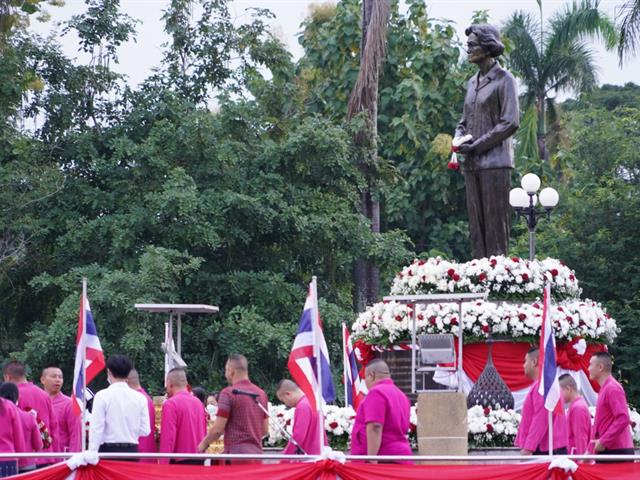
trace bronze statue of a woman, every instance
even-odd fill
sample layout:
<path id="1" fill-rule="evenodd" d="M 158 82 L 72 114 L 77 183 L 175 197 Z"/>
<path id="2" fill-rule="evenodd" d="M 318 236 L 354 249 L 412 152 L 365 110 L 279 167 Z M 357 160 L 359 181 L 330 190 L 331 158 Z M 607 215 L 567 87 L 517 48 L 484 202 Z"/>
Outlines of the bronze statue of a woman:
<path id="1" fill-rule="evenodd" d="M 458 147 L 458 151 L 466 157 L 462 167 L 465 180 L 466 194 L 473 257 L 478 258 L 508 254 L 511 215 L 508 198 L 511 185 L 511 172 L 514 167 L 512 136 L 519 126 L 519 112 L 517 86 L 512 74 L 500 66 L 496 59 L 503 53 L 504 47 L 497 29 L 489 25 L 472 25 L 466 29 L 468 61 L 477 65 L 479 71 L 468 82 L 462 117 L 456 129 L 455 136 L 460 137 L 470 134 L 472 139 Z"/>

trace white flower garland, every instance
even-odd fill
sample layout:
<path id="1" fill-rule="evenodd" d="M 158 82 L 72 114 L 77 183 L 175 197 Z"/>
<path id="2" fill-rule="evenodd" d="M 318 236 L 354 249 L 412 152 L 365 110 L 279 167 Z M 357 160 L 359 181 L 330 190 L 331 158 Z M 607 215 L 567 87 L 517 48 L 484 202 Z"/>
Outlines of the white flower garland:
<path id="1" fill-rule="evenodd" d="M 526 303 L 512 303 L 501 301 L 480 301 L 463 305 L 462 328 L 467 339 L 484 338 L 490 334 L 514 337 L 539 337 L 542 319 L 542 302 Z M 574 338 L 579 337 L 598 342 L 612 342 L 617 336 L 618 328 L 615 320 L 609 316 L 599 303 L 587 300 L 567 300 L 551 307 L 551 316 L 557 339 L 569 341 Z M 372 345 L 389 345 L 410 339 L 413 306 L 393 302 L 379 302 L 360 314 L 352 327 L 354 338 Z M 449 333 L 458 334 L 461 322 L 458 305 L 453 303 L 416 305 L 416 324 L 418 333 Z"/>
<path id="2" fill-rule="evenodd" d="M 493 256 L 489 258 L 477 259 L 464 263 L 449 261 L 438 257 L 421 260 L 416 259 L 412 264 L 406 267 L 395 277 L 391 289 L 391 295 L 418 294 L 480 292 L 489 291 L 490 298 L 529 299 L 541 296 L 545 282 L 550 282 L 553 296 L 558 299 L 571 298 L 578 298 L 581 292 L 574 272 L 558 260 L 549 258 L 542 260 L 529 261 L 515 257 Z"/>

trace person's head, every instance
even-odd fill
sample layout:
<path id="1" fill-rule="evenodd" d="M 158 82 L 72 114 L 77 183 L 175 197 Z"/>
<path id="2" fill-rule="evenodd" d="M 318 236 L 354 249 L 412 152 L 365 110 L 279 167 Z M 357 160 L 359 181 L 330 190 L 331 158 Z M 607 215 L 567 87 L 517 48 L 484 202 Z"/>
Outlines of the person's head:
<path id="1" fill-rule="evenodd" d="M 5 382 L 0 384 L 0 397 L 10 401 L 15 404 L 17 404 L 19 399 L 19 392 L 18 388 L 15 383 L 9 382 Z"/>
<path id="2" fill-rule="evenodd" d="M 295 382 L 287 379 L 282 379 L 279 383 L 277 387 L 276 395 L 279 400 L 285 405 L 290 408 L 295 407 L 300 399 L 304 394 Z"/>
<path id="3" fill-rule="evenodd" d="M 134 368 L 132 368 L 129 373 L 127 377 L 127 383 L 131 389 L 137 389 L 141 388 L 140 380 L 138 371 Z"/>
<path id="4" fill-rule="evenodd" d="M 186 371 L 182 368 L 174 368 L 168 372 L 166 380 L 166 390 L 169 397 L 174 395 L 179 392 L 187 390 L 187 386 L 188 384 Z"/>
<path id="5" fill-rule="evenodd" d="M 613 364 L 611 356 L 608 352 L 598 352 L 593 354 L 590 360 L 588 370 L 590 379 L 597 382 L 602 385 L 609 375 L 611 375 Z"/>
<path id="6" fill-rule="evenodd" d="M 26 381 L 26 372 L 24 364 L 16 360 L 13 360 L 5 364 L 3 368 L 3 377 L 5 382 L 20 383 Z"/>
<path id="7" fill-rule="evenodd" d="M 118 354 L 110 355 L 106 362 L 107 373 L 110 382 L 115 381 L 126 381 L 127 378 L 132 368 L 132 363 L 127 356 Z"/>
<path id="8" fill-rule="evenodd" d="M 206 406 L 207 402 L 207 392 L 203 387 L 199 386 L 192 388 L 192 393 L 195 397 L 199 399 L 203 405 L 204 406 Z"/>
<path id="9" fill-rule="evenodd" d="M 217 406 L 218 404 L 217 400 L 217 396 L 215 392 L 211 392 L 207 397 L 206 402 L 207 407 L 209 405 Z"/>
<path id="10" fill-rule="evenodd" d="M 230 385 L 232 385 L 236 382 L 241 380 L 248 379 L 248 362 L 245 356 L 240 354 L 231 354 L 228 359 L 225 366 L 225 377 Z"/>
<path id="11" fill-rule="evenodd" d="M 60 391 L 63 385 L 63 374 L 61 369 L 55 366 L 50 366 L 44 369 L 43 369 L 40 380 L 42 385 L 44 389 L 49 395 L 53 396 L 57 395 Z"/>
<path id="12" fill-rule="evenodd" d="M 383 360 L 379 359 L 375 359 L 368 363 L 365 369 L 365 383 L 368 389 L 372 388 L 375 384 L 384 379 L 390 378 L 390 371 L 388 365 Z"/>
<path id="13" fill-rule="evenodd" d="M 528 378 L 532 380 L 536 380 L 538 376 L 539 349 L 535 347 L 529 350 L 525 356 L 523 367 L 524 373 Z"/>
<path id="14" fill-rule="evenodd" d="M 566 373 L 559 377 L 559 383 L 561 390 L 563 401 L 568 404 L 574 401 L 579 395 L 578 387 L 576 381 L 570 374 Z"/>
<path id="15" fill-rule="evenodd" d="M 504 45 L 501 40 L 500 34 L 496 28 L 490 25 L 482 24 L 476 24 L 468 27 L 465 31 L 467 38 L 467 50 L 469 62 L 477 64 L 488 58 L 494 58 L 500 56 L 504 51 Z"/>

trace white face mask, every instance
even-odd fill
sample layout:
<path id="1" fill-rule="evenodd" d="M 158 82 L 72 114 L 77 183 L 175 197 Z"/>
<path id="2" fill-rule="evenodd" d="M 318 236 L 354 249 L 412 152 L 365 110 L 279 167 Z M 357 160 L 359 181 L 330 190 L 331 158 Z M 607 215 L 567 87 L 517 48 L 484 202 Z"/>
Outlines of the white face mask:
<path id="1" fill-rule="evenodd" d="M 218 407 L 215 405 L 207 405 L 206 409 L 208 413 L 211 417 L 213 417 L 217 415 Z"/>

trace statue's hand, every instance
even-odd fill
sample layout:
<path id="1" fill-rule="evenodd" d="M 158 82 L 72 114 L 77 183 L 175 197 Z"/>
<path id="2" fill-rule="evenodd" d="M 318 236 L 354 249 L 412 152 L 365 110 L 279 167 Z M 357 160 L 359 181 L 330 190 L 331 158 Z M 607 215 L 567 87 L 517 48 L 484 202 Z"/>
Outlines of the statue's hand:
<path id="1" fill-rule="evenodd" d="M 462 154 L 468 154 L 473 153 L 476 149 L 476 145 L 472 142 L 468 142 L 464 143 L 458 147 L 458 152 Z"/>

